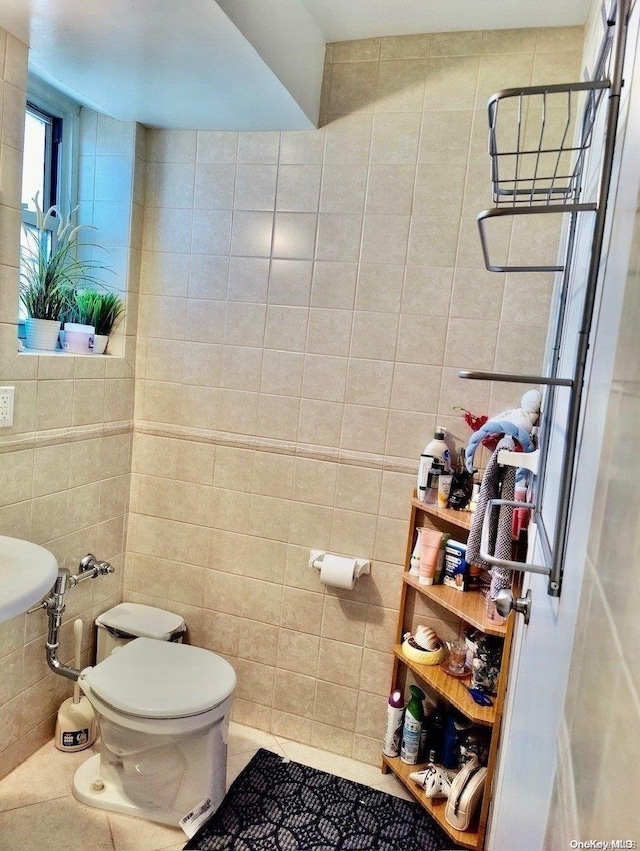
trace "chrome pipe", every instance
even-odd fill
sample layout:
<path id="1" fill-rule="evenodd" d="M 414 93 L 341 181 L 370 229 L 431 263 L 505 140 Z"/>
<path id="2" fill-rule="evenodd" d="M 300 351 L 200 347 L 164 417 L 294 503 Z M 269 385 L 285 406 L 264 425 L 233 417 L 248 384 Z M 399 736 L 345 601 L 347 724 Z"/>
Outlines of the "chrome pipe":
<path id="1" fill-rule="evenodd" d="M 45 609 L 48 617 L 48 627 L 47 640 L 45 644 L 47 665 L 52 671 L 75 682 L 79 679 L 81 671 L 75 668 L 62 663 L 58 657 L 58 653 L 60 645 L 59 634 L 65 609 L 65 598 L 67 591 L 74 587 L 80 582 L 111 573 L 115 570 L 111 564 L 105 561 L 98 561 L 92 554 L 87 554 L 81 561 L 79 567 L 80 571 L 79 575 L 72 575 L 67 568 L 60 568 L 54 585 L 49 595 L 42 602 L 28 610 L 29 614 L 39 609 Z"/>

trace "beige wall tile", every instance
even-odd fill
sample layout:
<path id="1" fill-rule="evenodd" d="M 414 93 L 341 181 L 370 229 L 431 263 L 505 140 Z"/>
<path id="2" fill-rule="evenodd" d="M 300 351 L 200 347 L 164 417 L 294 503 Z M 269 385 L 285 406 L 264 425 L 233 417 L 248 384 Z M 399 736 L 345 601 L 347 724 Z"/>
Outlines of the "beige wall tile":
<path id="1" fill-rule="evenodd" d="M 347 164 L 368 163 L 371 141 L 372 115 L 360 115 L 335 116 L 328 125 L 326 131 L 325 163 L 336 164 Z"/>
<path id="2" fill-rule="evenodd" d="M 277 186 L 276 209 L 280 211 L 311 212 L 317 212 L 322 170 L 320 165 L 311 164 L 307 165 L 301 164 L 281 164 L 278 169 Z"/>
<path id="3" fill-rule="evenodd" d="M 278 649 L 278 640 L 279 628 L 273 625 L 251 622 L 247 627 L 240 630 L 238 645 L 238 656 L 242 659 L 246 659 L 270 666 L 275 666 Z"/>
<path id="4" fill-rule="evenodd" d="M 367 613 L 367 606 L 363 603 L 347 601 L 341 598 L 325 596 L 321 634 L 323 638 L 346 642 L 350 644 L 362 646 L 364 638 Z"/>
<path id="5" fill-rule="evenodd" d="M 330 725 L 324 724 L 314 721 L 311 728 L 311 733 L 309 742 L 312 746 L 346 756 L 351 756 L 353 748 L 353 733 L 349 730 L 344 730 Z"/>
<path id="6" fill-rule="evenodd" d="M 319 635 L 321 630 L 323 606 L 323 597 L 319 594 L 285 586 L 283 595 L 281 624 L 283 628 L 314 635 Z"/>
<path id="7" fill-rule="evenodd" d="M 422 108 L 427 70 L 427 61 L 422 59 L 408 59 L 384 61 L 380 63 L 375 108 L 376 112 L 406 112 L 413 111 L 420 112 Z"/>
<path id="8" fill-rule="evenodd" d="M 323 213 L 332 213 L 342 215 L 351 213 L 361 215 L 364 209 L 365 195 L 367 184 L 367 168 L 365 163 L 359 164 L 337 164 L 327 163 L 323 168 L 319 211 Z"/>
<path id="9" fill-rule="evenodd" d="M 357 309 L 361 310 L 387 312 L 399 312 L 400 308 L 404 273 L 404 267 L 399 264 L 394 265 L 368 264 L 362 263 L 359 271 L 356 304 Z"/>
<path id="10" fill-rule="evenodd" d="M 280 629 L 279 636 L 277 658 L 277 667 L 281 670 L 291 671 L 310 676 L 315 678 L 317 672 L 320 640 L 319 636 L 297 631 L 285 629 Z"/>
<path id="11" fill-rule="evenodd" d="M 245 132 L 237 135 L 237 158 L 239 163 L 262 163 L 264 164 L 277 162 L 280 142 L 280 134 L 276 132 Z"/>
<path id="12" fill-rule="evenodd" d="M 371 148 L 371 163 L 397 163 L 416 164 L 421 122 L 421 113 L 417 113 L 375 114 L 373 122 Z"/>
<path id="13" fill-rule="evenodd" d="M 479 57 L 472 55 L 448 56 L 444 58 L 437 57 L 433 49 L 433 37 L 432 40 L 432 57 L 428 61 L 425 91 L 424 108 L 426 112 L 445 110 L 467 110 L 473 108 L 480 61 Z"/>
<path id="14" fill-rule="evenodd" d="M 316 678 L 290 671 L 280 670 L 275 684 L 274 709 L 293 715 L 309 718 L 313 717 L 316 686 Z"/>
<path id="15" fill-rule="evenodd" d="M 269 270 L 269 260 L 265 258 L 243 257 L 230 257 L 229 262 L 228 285 L 228 295 L 230 301 L 265 303 L 267 294 Z M 226 292 L 226 286 L 225 291 L 221 294 L 223 298 Z"/>
<path id="16" fill-rule="evenodd" d="M 361 668 L 363 650 L 361 646 L 346 644 L 344 642 L 322 639 L 320 643 L 317 672 L 318 678 L 326 682 L 349 687 L 353 689 L 357 688 L 359 684 L 359 672 Z"/>
<path id="17" fill-rule="evenodd" d="M 280 623 L 281 611 L 283 604 L 283 587 L 273 583 L 246 578 L 243 583 L 243 590 L 241 610 L 242 617 L 266 623 L 276 624 Z"/>
<path id="18" fill-rule="evenodd" d="M 310 300 L 312 269 L 312 261 L 303 260 L 273 259 L 271 265 L 268 299 L 270 304 L 277 304 L 307 306 Z"/>
<path id="19" fill-rule="evenodd" d="M 366 311 L 356 311 L 353 315 L 350 355 L 354 357 L 371 358 L 378 358 L 391 361 L 395 359 L 398 328 L 398 316 L 389 313 Z"/>
<path id="20" fill-rule="evenodd" d="M 367 214 L 364 219 L 362 240 L 361 259 L 363 263 L 396 264 L 402 264 L 406 261 L 410 221 L 410 216 Z"/>
<path id="21" fill-rule="evenodd" d="M 309 719 L 283 712 L 274 709 L 272 713 L 270 731 L 275 735 L 294 740 L 304 744 L 310 743 L 312 723 Z"/>
<path id="22" fill-rule="evenodd" d="M 334 65 L 332 69 L 328 108 L 331 115 L 346 115 L 361 111 L 372 112 L 376 92 L 378 73 L 378 63 L 370 61 L 365 62 L 353 62 Z"/>
<path id="23" fill-rule="evenodd" d="M 347 730 L 353 730 L 355 726 L 355 713 L 358 697 L 357 690 L 318 680 L 317 685 L 316 698 L 313 719 L 320 723 Z"/>
<path id="24" fill-rule="evenodd" d="M 353 309 L 357 275 L 358 269 L 357 264 L 337 261 L 325 261 L 317 260 L 314 264 L 311 305 L 316 307 Z"/>
<path id="25" fill-rule="evenodd" d="M 325 130 L 313 130 L 311 131 L 293 131 L 281 134 L 279 162 L 283 164 L 318 164 L 322 162 L 325 138 Z"/>

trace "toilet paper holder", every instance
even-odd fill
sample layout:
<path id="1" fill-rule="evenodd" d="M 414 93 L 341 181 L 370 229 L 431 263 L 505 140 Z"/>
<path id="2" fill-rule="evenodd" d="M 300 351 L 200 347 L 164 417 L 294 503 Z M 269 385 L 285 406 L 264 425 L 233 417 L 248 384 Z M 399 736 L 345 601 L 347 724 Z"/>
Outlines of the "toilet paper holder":
<path id="1" fill-rule="evenodd" d="M 320 570 L 321 568 L 324 557 L 330 554 L 326 551 L 316 549 L 312 549 L 310 552 L 309 567 L 314 567 Z M 363 558 L 355 558 L 356 566 L 354 578 L 358 579 L 361 575 L 370 573 L 371 561 Z M 349 556 L 344 556 L 347 558 L 354 558 Z"/>

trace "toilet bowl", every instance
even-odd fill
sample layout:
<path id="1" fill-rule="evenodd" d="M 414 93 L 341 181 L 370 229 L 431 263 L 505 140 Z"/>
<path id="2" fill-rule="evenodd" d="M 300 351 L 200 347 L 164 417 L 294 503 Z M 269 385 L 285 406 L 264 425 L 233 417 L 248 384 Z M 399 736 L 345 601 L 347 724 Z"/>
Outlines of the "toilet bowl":
<path id="1" fill-rule="evenodd" d="M 72 792 L 79 801 L 92 806 L 173 825 L 197 808 L 203 813 L 215 811 L 224 797 L 229 714 L 236 677 L 234 670 L 224 659 L 203 648 L 137 637 L 94 666 L 83 670 L 78 682 L 95 710 L 101 733 L 100 753 L 89 758 L 75 773 Z"/>

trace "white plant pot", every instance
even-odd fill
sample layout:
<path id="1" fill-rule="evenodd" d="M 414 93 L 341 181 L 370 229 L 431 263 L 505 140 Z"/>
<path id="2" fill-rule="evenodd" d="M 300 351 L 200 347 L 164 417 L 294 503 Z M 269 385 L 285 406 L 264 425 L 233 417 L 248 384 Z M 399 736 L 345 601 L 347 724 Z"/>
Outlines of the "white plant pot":
<path id="1" fill-rule="evenodd" d="M 109 335 L 95 334 L 94 338 L 93 353 L 103 355 L 104 354 L 108 343 Z"/>
<path id="2" fill-rule="evenodd" d="M 26 343 L 26 348 L 52 351 L 57 348 L 59 331 L 61 325 L 60 321 L 37 319 L 29 317 L 25 321 Z"/>

